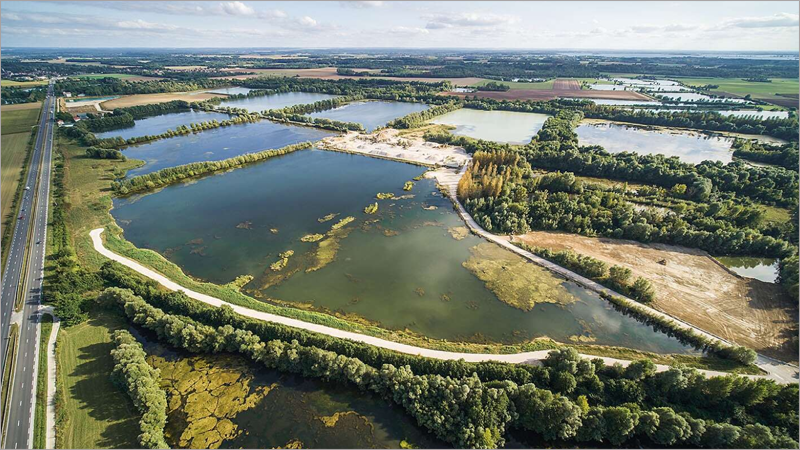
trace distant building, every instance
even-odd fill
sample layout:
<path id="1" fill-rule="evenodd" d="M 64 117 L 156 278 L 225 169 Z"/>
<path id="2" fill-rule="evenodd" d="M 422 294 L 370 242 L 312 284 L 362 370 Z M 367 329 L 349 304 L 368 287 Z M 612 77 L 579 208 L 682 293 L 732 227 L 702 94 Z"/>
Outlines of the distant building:
<path id="1" fill-rule="evenodd" d="M 64 121 L 62 120 L 58 120 L 57 123 L 58 126 L 60 127 L 64 125 Z"/>
<path id="2" fill-rule="evenodd" d="M 66 97 L 68 98 L 72 97 L 72 93 L 70 92 L 63 92 L 65 98 Z"/>
<path id="3" fill-rule="evenodd" d="M 76 122 L 81 120 L 81 118 L 77 115 L 73 115 L 73 120 Z"/>

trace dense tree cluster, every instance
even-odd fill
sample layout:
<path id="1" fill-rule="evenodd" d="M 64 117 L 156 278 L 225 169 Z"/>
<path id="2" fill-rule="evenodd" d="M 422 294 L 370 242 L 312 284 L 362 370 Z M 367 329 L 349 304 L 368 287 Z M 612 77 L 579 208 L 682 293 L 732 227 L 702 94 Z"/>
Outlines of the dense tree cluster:
<path id="1" fill-rule="evenodd" d="M 3 86 L 0 90 L 0 101 L 4 104 L 14 104 L 36 102 L 42 102 L 45 98 L 45 89 L 42 87 L 27 88 L 8 86 Z"/>
<path id="2" fill-rule="evenodd" d="M 162 187 L 188 179 L 222 170 L 226 170 L 252 163 L 262 161 L 273 157 L 287 154 L 299 150 L 311 148 L 313 144 L 309 142 L 304 142 L 275 149 L 245 154 L 218 161 L 204 161 L 166 168 L 150 173 L 112 182 L 112 190 L 118 195 L 127 195 Z"/>
<path id="3" fill-rule="evenodd" d="M 114 109 L 114 115 L 123 114 L 128 114 L 132 116 L 134 120 L 139 120 L 148 117 L 172 113 L 190 111 L 191 107 L 191 103 L 181 100 L 174 100 L 169 102 L 155 103 L 120 108 Z"/>
<path id="4" fill-rule="evenodd" d="M 110 159 L 127 160 L 126 156 L 120 151 L 116 149 L 110 149 L 95 147 L 90 147 L 86 149 L 86 153 L 87 157 L 97 159 Z"/>
<path id="5" fill-rule="evenodd" d="M 102 132 L 124 128 L 134 127 L 134 119 L 132 115 L 125 113 L 116 114 L 116 113 L 97 118 L 91 118 L 78 122 L 75 127 L 84 129 L 91 132 Z"/>
<path id="6" fill-rule="evenodd" d="M 798 171 L 798 162 L 800 159 L 797 142 L 780 145 L 776 145 L 762 144 L 751 140 L 737 139 L 732 148 L 734 149 L 733 156 L 739 158 L 758 163 L 777 165 L 796 172 Z"/>
<path id="7" fill-rule="evenodd" d="M 438 116 L 460 109 L 462 106 L 460 102 L 451 102 L 433 106 L 426 110 L 412 113 L 392 121 L 387 124 L 387 127 L 399 129 L 406 129 L 417 128 L 426 125 L 428 121 Z"/>
<path id="8" fill-rule="evenodd" d="M 229 352 L 240 353 L 267 367 L 334 382 L 351 384 L 390 399 L 405 409 L 417 422 L 440 438 L 458 447 L 492 448 L 503 444 L 505 430 L 513 428 L 555 444 L 569 442 L 648 443 L 667 446 L 737 447 L 755 442 L 768 448 L 796 447 L 797 385 L 780 386 L 771 381 L 753 380 L 735 376 L 707 378 L 691 369 L 674 368 L 658 374 L 650 361 L 638 361 L 625 368 L 618 365 L 607 366 L 600 360 L 582 360 L 574 350 L 552 351 L 540 369 L 542 386 L 535 381 L 521 384 L 508 380 L 485 381 L 475 373 L 459 377 L 415 373 L 410 367 L 384 364 L 377 368 L 358 359 L 294 341 L 276 339 L 266 340 L 249 331 L 229 325 L 213 327 L 180 315 L 169 314 L 149 304 L 128 290 L 108 288 L 97 299 L 103 304 L 121 308 L 134 323 L 154 332 L 171 345 L 193 352 Z"/>
<path id="9" fill-rule="evenodd" d="M 76 95 L 81 94 L 88 96 L 121 95 L 143 94 L 177 92 L 182 92 L 221 87 L 231 85 L 231 81 L 209 78 L 199 78 L 188 81 L 162 80 L 136 81 L 127 81 L 123 79 L 109 77 L 98 79 L 70 79 L 58 80 L 54 85 L 55 92 L 71 92 Z"/>
<path id="10" fill-rule="evenodd" d="M 510 86 L 506 84 L 491 81 L 484 84 L 477 86 L 477 90 L 482 91 L 502 91 L 502 92 L 510 90 Z"/>
<path id="11" fill-rule="evenodd" d="M 135 406 L 142 416 L 139 423 L 141 433 L 137 437 L 142 448 L 153 449 L 165 449 L 169 447 L 164 438 L 164 429 L 166 422 L 166 411 L 167 403 L 165 391 L 160 388 L 161 377 L 159 370 L 152 367 L 146 361 L 146 354 L 141 345 L 127 330 L 116 330 L 112 337 L 115 346 L 111 351 L 111 356 L 114 362 L 114 366 L 111 376 L 113 382 L 127 393 Z"/>

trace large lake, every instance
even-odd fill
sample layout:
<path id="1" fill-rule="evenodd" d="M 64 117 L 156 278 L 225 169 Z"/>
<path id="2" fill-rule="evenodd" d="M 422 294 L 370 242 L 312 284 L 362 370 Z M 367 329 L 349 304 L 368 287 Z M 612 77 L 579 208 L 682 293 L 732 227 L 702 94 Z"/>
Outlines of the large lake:
<path id="1" fill-rule="evenodd" d="M 272 109 L 281 109 L 290 106 L 302 104 L 309 104 L 336 97 L 337 96 L 333 95 L 318 93 L 291 92 L 270 95 L 249 97 L 240 99 L 236 99 L 224 100 L 219 106 L 226 107 L 242 108 L 252 112 L 259 112 Z"/>
<path id="2" fill-rule="evenodd" d="M 367 131 L 372 131 L 377 128 L 385 125 L 392 120 L 402 117 L 411 113 L 427 110 L 429 106 L 422 103 L 396 102 L 384 101 L 364 101 L 362 102 L 355 102 L 333 109 L 310 114 L 311 117 L 318 117 L 347 122 L 353 122 L 362 124 Z"/>
<path id="3" fill-rule="evenodd" d="M 148 135 L 158 135 L 169 130 L 175 130 L 178 126 L 193 123 L 207 122 L 212 120 L 223 121 L 231 117 L 226 114 L 213 112 L 197 111 L 192 110 L 185 112 L 167 114 L 136 120 L 133 127 L 108 131 L 99 133 L 95 133 L 95 137 L 102 138 L 121 137 L 125 139 Z"/>
<path id="4" fill-rule="evenodd" d="M 451 133 L 491 141 L 504 142 L 515 144 L 527 144 L 531 139 L 542 127 L 546 119 L 551 116 L 545 114 L 499 111 L 489 111 L 464 108 L 437 117 L 430 123 L 450 125 L 457 127 Z"/>
<path id="5" fill-rule="evenodd" d="M 729 162 L 733 159 L 731 149 L 732 139 L 688 131 L 661 129 L 653 129 L 606 122 L 583 122 L 576 129 L 580 145 L 598 145 L 603 147 L 611 153 L 632 152 L 643 154 L 662 154 L 666 156 L 677 156 L 684 162 L 696 164 L 706 160 Z"/>
<path id="6" fill-rule="evenodd" d="M 144 160 L 145 165 L 129 171 L 128 176 L 142 175 L 165 168 L 201 161 L 220 160 L 247 153 L 268 149 L 273 149 L 305 141 L 316 141 L 333 134 L 315 128 L 285 125 L 263 120 L 258 122 L 241 124 L 217 128 L 201 132 L 164 139 L 125 148 L 123 152 L 129 158 Z M 169 116 L 157 116 L 167 121 Z"/>
<path id="7" fill-rule="evenodd" d="M 251 296 L 269 301 L 359 317 L 389 329 L 405 329 L 434 338 L 478 342 L 520 343 L 543 335 L 564 342 L 589 342 L 667 353 L 692 351 L 674 339 L 620 313 L 595 294 L 527 262 L 508 251 L 465 232 L 464 224 L 452 209 L 450 201 L 439 194 L 432 179 L 418 180 L 411 191 L 403 191 L 403 184 L 424 171 L 417 166 L 365 157 L 317 150 L 305 150 L 186 184 L 175 185 L 148 195 L 115 200 L 112 212 L 127 238 L 138 247 L 156 250 L 192 276 L 224 285 L 242 274 L 255 277 L 243 290 Z M 524 275 L 491 290 L 476 274 L 499 273 L 502 277 L 507 270 Z M 533 307 L 526 311 L 499 300 L 498 294 L 513 301 L 535 301 Z M 356 220 L 333 231 L 340 218 L 353 216 Z M 377 214 L 365 214 L 364 207 L 378 201 Z M 398 195 L 395 199 L 375 200 L 378 192 Z M 300 239 L 316 234 L 324 240 L 306 243 Z M 295 252 L 283 261 L 288 250 Z"/>

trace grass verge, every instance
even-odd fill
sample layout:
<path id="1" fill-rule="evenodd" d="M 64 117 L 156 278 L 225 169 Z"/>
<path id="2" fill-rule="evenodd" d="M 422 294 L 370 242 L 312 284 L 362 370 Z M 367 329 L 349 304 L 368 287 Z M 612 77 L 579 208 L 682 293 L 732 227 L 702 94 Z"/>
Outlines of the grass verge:
<path id="1" fill-rule="evenodd" d="M 6 430 L 6 423 L 11 382 L 13 382 L 13 370 L 16 361 L 18 337 L 18 325 L 14 323 L 10 326 L 8 342 L 5 358 L 6 363 L 4 370 L 2 381 L 2 391 L 0 401 L 2 405 L 3 414 L 1 418 L 3 423 L 0 425 L 4 439 Z"/>
<path id="2" fill-rule="evenodd" d="M 126 322 L 116 315 L 104 311 L 93 312 L 87 322 L 60 331 L 57 343 L 57 363 L 58 367 L 56 417 L 57 436 L 56 448 L 138 448 L 139 416 L 134 406 L 125 393 L 114 386 L 109 377 L 114 365 L 110 352 L 114 345 L 110 337 L 114 330 L 127 328 Z"/>
<path id="3" fill-rule="evenodd" d="M 34 437 L 33 446 L 37 449 L 46 449 L 46 423 L 48 375 L 48 346 L 53 324 L 53 317 L 48 314 L 42 317 L 41 325 L 40 346 L 38 367 L 35 416 L 34 417 Z"/>

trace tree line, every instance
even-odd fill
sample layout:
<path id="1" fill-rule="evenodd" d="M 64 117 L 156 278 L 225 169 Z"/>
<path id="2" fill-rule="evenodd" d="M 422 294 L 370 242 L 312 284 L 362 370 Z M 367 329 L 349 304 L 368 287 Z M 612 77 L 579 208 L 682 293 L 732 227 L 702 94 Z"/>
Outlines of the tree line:
<path id="1" fill-rule="evenodd" d="M 774 145 L 759 143 L 751 140 L 737 139 L 734 143 L 732 147 L 734 151 L 732 156 L 749 161 L 766 164 L 777 165 L 792 171 L 797 172 L 800 155 L 797 142 L 780 145 Z"/>
<path id="2" fill-rule="evenodd" d="M 387 127 L 399 129 L 408 129 L 417 128 L 426 125 L 428 121 L 438 116 L 443 115 L 461 108 L 462 106 L 461 102 L 454 101 L 438 105 L 433 106 L 426 110 L 412 113 L 394 120 L 388 123 Z"/>
<path id="3" fill-rule="evenodd" d="M 379 367 L 369 365 L 358 359 L 294 341 L 274 339 L 265 341 L 250 331 L 228 325 L 213 327 L 180 315 L 174 315 L 152 306 L 129 290 L 108 287 L 98 298 L 99 303 L 121 310 L 135 324 L 154 332 L 170 345 L 196 353 L 232 352 L 241 354 L 269 368 L 333 382 L 353 385 L 391 400 L 400 406 L 422 426 L 443 440 L 457 447 L 492 448 L 503 445 L 505 433 L 510 429 L 532 434 L 554 445 L 579 442 L 655 444 L 665 446 L 692 445 L 706 447 L 747 445 L 752 442 L 770 448 L 796 445 L 791 429 L 797 417 L 797 385 L 779 386 L 770 381 L 731 376 L 707 379 L 692 369 L 674 368 L 658 374 L 650 361 L 638 361 L 627 367 L 607 366 L 599 359 L 581 360 L 573 349 L 551 352 L 540 369 L 550 377 L 549 383 L 557 389 L 551 391 L 534 383 L 519 384 L 509 380 L 484 381 L 475 373 L 460 377 L 448 377 L 436 374 L 417 374 L 409 367 L 383 364 Z M 671 405 L 653 406 L 647 399 L 658 400 Z M 601 401 L 603 389 L 609 391 L 608 402 Z"/>
<path id="4" fill-rule="evenodd" d="M 140 432 L 138 437 L 139 443 L 143 448 L 154 449 L 169 449 L 163 433 L 167 418 L 166 413 L 167 403 L 165 391 L 160 388 L 161 377 L 159 370 L 152 367 L 146 361 L 146 354 L 139 342 L 127 330 L 116 330 L 112 336 L 114 347 L 110 353 L 115 365 L 111 375 L 112 382 L 127 393 L 134 405 L 142 416 L 139 422 Z"/>
<path id="5" fill-rule="evenodd" d="M 159 188 L 188 179 L 219 171 L 226 170 L 261 161 L 277 156 L 288 154 L 299 150 L 311 148 L 314 143 L 308 142 L 289 145 L 281 148 L 245 154 L 218 161 L 202 161 L 163 169 L 150 173 L 112 182 L 112 190 L 117 195 L 123 196 Z"/>

